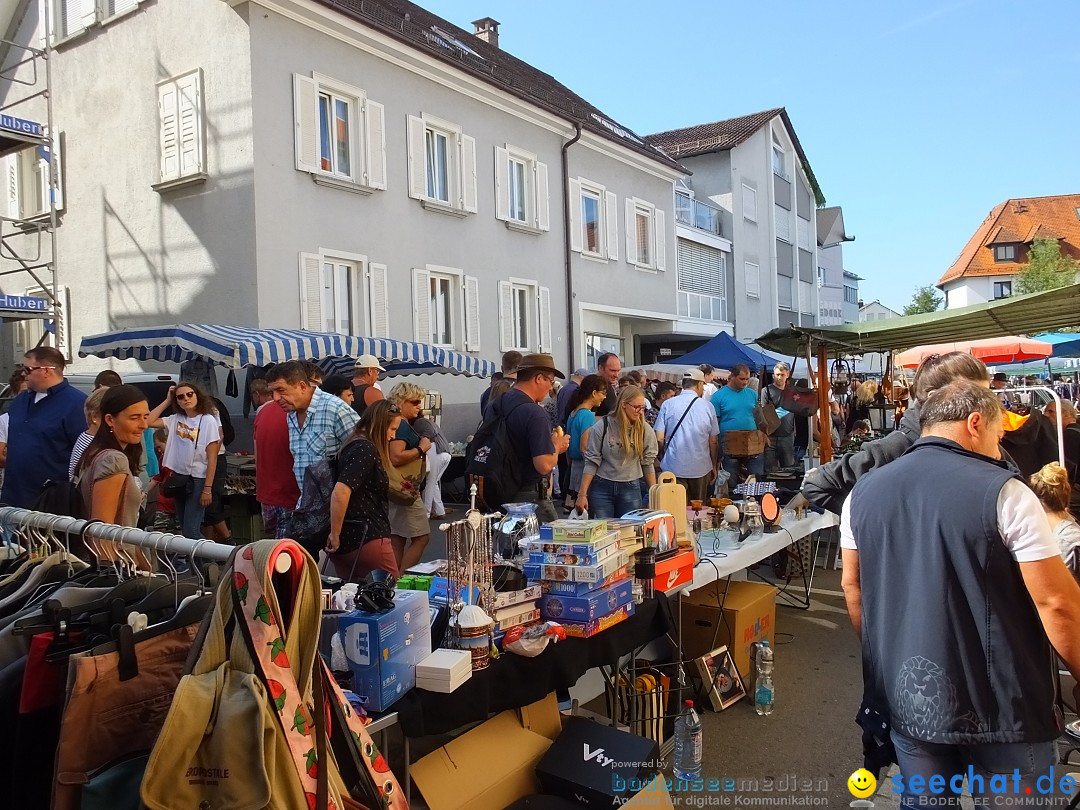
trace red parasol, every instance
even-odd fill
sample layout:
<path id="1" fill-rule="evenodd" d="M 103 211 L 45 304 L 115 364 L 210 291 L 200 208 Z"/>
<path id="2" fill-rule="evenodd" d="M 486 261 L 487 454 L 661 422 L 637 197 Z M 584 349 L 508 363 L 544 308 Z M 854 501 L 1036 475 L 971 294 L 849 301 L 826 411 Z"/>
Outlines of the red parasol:
<path id="1" fill-rule="evenodd" d="M 997 338 L 920 346 L 899 353 L 896 358 L 896 366 L 907 368 L 915 368 L 927 357 L 934 354 L 940 355 L 956 351 L 966 352 L 981 360 L 988 365 L 1008 363 L 1027 360 L 1043 359 L 1052 355 L 1053 347 L 1050 343 L 1018 336 L 1006 336 Z"/>

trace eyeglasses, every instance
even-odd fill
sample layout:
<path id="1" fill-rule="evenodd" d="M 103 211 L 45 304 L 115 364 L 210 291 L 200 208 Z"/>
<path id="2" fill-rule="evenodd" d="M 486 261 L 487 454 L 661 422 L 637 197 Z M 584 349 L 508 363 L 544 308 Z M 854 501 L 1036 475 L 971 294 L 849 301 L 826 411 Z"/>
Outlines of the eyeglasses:
<path id="1" fill-rule="evenodd" d="M 196 396 L 195 392 L 187 392 L 183 393 L 178 393 L 174 395 L 178 399 L 182 399 L 195 398 Z"/>
<path id="2" fill-rule="evenodd" d="M 636 411 L 641 412 L 645 410 L 645 406 L 644 403 L 637 405 L 633 405 L 628 403 L 626 406 L 630 409 Z"/>
<path id="3" fill-rule="evenodd" d="M 418 399 L 411 399 L 409 400 L 405 400 L 410 404 L 411 404 L 415 406 L 419 406 L 422 404 L 422 400 Z"/>
<path id="4" fill-rule="evenodd" d="M 56 369 L 56 366 L 30 366 L 22 365 L 22 372 L 28 375 L 33 372 L 37 370 L 48 369 Z"/>
<path id="5" fill-rule="evenodd" d="M 555 374 L 542 374 L 538 376 L 550 384 L 554 384 L 555 380 Z"/>

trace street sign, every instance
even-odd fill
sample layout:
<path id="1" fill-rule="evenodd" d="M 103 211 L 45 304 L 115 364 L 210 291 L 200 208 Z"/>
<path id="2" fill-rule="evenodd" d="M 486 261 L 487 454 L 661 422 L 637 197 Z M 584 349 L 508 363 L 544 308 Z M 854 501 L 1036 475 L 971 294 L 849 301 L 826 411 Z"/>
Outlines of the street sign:
<path id="1" fill-rule="evenodd" d="M 0 294 L 0 312 L 39 313 L 45 315 L 50 311 L 48 299 L 38 297 Z"/>
<path id="2" fill-rule="evenodd" d="M 40 123 L 5 114 L 0 113 L 0 128 L 23 135 L 39 137 L 43 136 L 44 132 L 44 128 Z"/>

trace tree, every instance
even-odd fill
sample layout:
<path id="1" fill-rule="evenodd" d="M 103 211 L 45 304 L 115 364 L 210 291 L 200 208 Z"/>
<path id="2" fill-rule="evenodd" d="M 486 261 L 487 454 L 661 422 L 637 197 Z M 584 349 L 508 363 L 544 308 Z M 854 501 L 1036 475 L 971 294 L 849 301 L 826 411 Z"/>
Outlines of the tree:
<path id="1" fill-rule="evenodd" d="M 1062 252 L 1057 239 L 1035 239 L 1029 251 L 1027 265 L 1016 274 L 1012 291 L 1017 294 L 1025 294 L 1054 289 L 1073 283 L 1080 268 L 1080 262 Z"/>
<path id="2" fill-rule="evenodd" d="M 943 302 L 943 297 L 939 295 L 935 287 L 928 285 L 917 288 L 910 303 L 904 307 L 902 314 L 906 316 L 933 312 L 938 310 L 941 306 Z"/>

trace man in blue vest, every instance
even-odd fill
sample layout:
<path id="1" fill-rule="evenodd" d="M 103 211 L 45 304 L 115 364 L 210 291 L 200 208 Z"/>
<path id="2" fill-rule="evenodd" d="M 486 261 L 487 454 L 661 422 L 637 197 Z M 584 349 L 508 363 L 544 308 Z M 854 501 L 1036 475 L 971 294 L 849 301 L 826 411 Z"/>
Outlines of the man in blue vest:
<path id="1" fill-rule="evenodd" d="M 1039 777 L 1053 776 L 1054 742 L 1063 729 L 1054 698 L 1055 649 L 1074 676 L 1080 675 L 1080 588 L 1064 565 L 1038 499 L 1000 459 L 999 442 L 1003 434 L 1001 403 L 985 385 L 963 380 L 934 391 L 922 405 L 921 436 L 903 456 L 859 479 L 842 511 L 843 588 L 853 626 L 861 638 L 867 701 L 888 715 L 904 790 L 902 807 L 943 800 L 927 786 L 942 786 L 950 800 L 967 775 L 972 795 L 993 795 L 992 774 L 1008 774 L 1008 792 L 1040 800 Z"/>
<path id="2" fill-rule="evenodd" d="M 64 378 L 65 357 L 58 349 L 45 346 L 30 350 L 24 357 L 24 371 L 28 389 L 13 400 L 9 409 L 8 451 L 4 483 L 0 501 L 9 506 L 29 507 L 46 480 L 68 481 L 68 464 L 74 444 L 87 425 L 84 410 L 86 395 L 74 387 Z"/>

